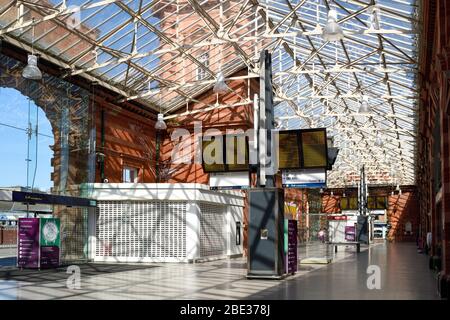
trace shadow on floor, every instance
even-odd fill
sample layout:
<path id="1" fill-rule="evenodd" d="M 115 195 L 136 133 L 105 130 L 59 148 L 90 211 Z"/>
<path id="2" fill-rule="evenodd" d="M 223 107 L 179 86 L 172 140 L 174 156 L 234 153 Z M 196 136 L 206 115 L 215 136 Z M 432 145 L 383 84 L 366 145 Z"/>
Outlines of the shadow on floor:
<path id="1" fill-rule="evenodd" d="M 68 275 L 67 270 L 67 266 L 64 266 L 54 269 L 36 270 L 38 269 L 19 269 L 15 267 L 11 267 L 6 270 L 4 269 L 0 269 L 0 280 L 8 280 L 29 282 L 36 283 L 47 283 L 67 279 Z M 87 263 L 85 264 L 79 264 L 80 269 L 82 276 L 92 276 L 122 272 L 154 268 L 159 266 L 141 265 L 109 264 Z"/>

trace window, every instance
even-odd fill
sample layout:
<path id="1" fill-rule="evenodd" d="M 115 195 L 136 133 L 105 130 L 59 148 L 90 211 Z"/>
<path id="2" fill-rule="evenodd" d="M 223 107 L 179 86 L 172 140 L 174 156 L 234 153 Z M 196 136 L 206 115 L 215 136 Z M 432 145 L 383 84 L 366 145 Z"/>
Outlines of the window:
<path id="1" fill-rule="evenodd" d="M 198 81 L 206 79 L 208 75 L 205 69 L 199 66 L 198 65 L 196 76 L 196 80 Z M 204 53 L 199 56 L 198 61 L 204 65 L 207 69 L 209 66 L 209 53 Z"/>
<path id="2" fill-rule="evenodd" d="M 136 168 L 128 167 L 124 167 L 123 170 L 123 177 L 122 182 L 125 183 L 137 183 L 138 181 L 138 169 Z"/>

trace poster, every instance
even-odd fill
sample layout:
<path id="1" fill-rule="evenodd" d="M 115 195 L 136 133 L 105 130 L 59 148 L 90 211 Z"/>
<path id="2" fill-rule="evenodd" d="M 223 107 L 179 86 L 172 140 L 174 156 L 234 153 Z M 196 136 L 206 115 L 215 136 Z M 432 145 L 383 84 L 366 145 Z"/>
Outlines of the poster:
<path id="1" fill-rule="evenodd" d="M 47 268 L 58 267 L 60 263 L 60 218 L 40 218 L 40 251 L 41 249 L 40 258 L 40 268 Z"/>
<path id="2" fill-rule="evenodd" d="M 20 268 L 39 268 L 39 255 L 40 251 L 39 242 L 39 218 L 19 218 L 18 229 L 18 243 L 17 266 Z"/>
<path id="3" fill-rule="evenodd" d="M 297 267 L 298 262 L 297 251 L 297 220 L 291 220 L 285 219 L 285 248 L 286 273 L 294 274 L 298 270 Z"/>
<path id="4" fill-rule="evenodd" d="M 60 263 L 60 222 L 59 218 L 20 218 L 18 226 L 18 245 L 17 266 L 20 268 L 49 268 L 58 267 Z"/>
<path id="5" fill-rule="evenodd" d="M 356 241 L 356 231 L 354 226 L 346 226 L 345 229 L 345 240 L 348 241 L 352 241 L 352 242 Z"/>
<path id="6" fill-rule="evenodd" d="M 59 218 L 40 218 L 40 246 L 60 246 L 60 222 Z"/>

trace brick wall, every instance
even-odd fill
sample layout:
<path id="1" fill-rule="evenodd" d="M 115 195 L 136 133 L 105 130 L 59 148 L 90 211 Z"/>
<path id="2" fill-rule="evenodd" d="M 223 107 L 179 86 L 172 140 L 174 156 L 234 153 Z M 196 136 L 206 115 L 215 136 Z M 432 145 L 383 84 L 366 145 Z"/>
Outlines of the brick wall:
<path id="1" fill-rule="evenodd" d="M 391 196 L 392 188 L 380 188 L 369 190 L 369 196 L 387 196 L 387 219 L 391 226 L 388 235 L 388 239 L 392 241 L 416 241 L 416 238 L 419 231 L 420 221 L 420 214 L 418 194 L 415 188 L 409 186 L 405 186 L 400 188 L 403 189 L 401 196 L 397 192 Z M 332 196 L 328 193 L 322 196 L 322 210 L 324 213 L 333 214 L 340 213 L 340 203 L 343 190 L 334 190 L 334 196 Z M 411 222 L 412 232 L 411 234 L 406 234 L 405 231 L 406 223 Z M 356 192 L 350 190 L 346 190 L 347 197 L 352 196 L 357 196 Z"/>
<path id="2" fill-rule="evenodd" d="M 17 228 L 15 227 L 0 227 L 0 245 L 12 245 L 17 244 Z"/>
<path id="3" fill-rule="evenodd" d="M 417 194 L 417 192 L 402 192 L 402 195 L 388 196 L 388 209 L 387 214 L 388 220 L 391 225 L 391 229 L 389 230 L 388 239 L 396 241 L 415 241 L 418 234 L 420 217 L 419 210 L 419 204 Z M 412 226 L 412 234 L 406 234 L 405 227 L 408 222 L 410 222 Z"/>

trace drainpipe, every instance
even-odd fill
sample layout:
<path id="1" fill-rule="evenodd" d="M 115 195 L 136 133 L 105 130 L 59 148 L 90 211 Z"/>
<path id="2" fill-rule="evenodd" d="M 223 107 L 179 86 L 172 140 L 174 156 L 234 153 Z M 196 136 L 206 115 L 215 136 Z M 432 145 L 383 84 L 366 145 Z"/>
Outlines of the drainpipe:
<path id="1" fill-rule="evenodd" d="M 155 145 L 156 153 L 156 161 L 155 165 L 156 181 L 158 184 L 160 181 L 160 169 L 159 165 L 160 157 L 160 153 L 161 135 L 161 130 L 156 130 L 156 147 Z"/>
<path id="2" fill-rule="evenodd" d="M 104 151 L 105 143 L 105 112 L 102 108 L 101 113 L 101 150 Z M 104 155 L 101 159 L 100 164 L 100 171 L 101 183 L 103 183 L 105 178 L 104 165 Z"/>

